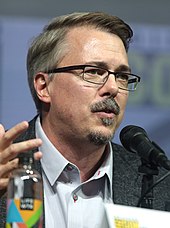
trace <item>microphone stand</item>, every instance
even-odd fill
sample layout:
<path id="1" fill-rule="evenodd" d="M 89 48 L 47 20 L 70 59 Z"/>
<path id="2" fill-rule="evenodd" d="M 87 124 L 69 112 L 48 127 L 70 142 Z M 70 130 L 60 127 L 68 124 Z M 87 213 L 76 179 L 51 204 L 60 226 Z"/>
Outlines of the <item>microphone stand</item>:
<path id="1" fill-rule="evenodd" d="M 142 158 L 141 159 L 141 164 L 138 169 L 138 172 L 143 174 L 142 183 L 141 193 L 141 197 L 145 194 L 150 187 L 154 184 L 154 175 L 158 175 L 159 172 L 157 166 L 149 162 L 148 162 Z M 153 189 L 145 195 L 142 200 L 140 204 L 141 207 L 144 208 L 153 209 L 153 202 L 154 198 Z"/>

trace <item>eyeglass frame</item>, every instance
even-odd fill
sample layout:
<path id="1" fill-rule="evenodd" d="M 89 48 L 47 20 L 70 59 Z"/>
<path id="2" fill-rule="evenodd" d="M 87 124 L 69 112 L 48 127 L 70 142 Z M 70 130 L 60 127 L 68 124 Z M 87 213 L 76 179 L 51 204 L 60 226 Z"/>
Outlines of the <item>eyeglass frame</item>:
<path id="1" fill-rule="evenodd" d="M 58 73 L 62 73 L 77 70 L 83 70 L 82 74 L 81 76 L 83 80 L 88 82 L 91 83 L 99 85 L 104 85 L 107 81 L 111 73 L 112 74 L 115 76 L 115 80 L 117 79 L 117 75 L 121 73 L 125 74 L 126 75 L 134 76 L 135 77 L 134 79 L 130 79 L 128 80 L 128 84 L 133 83 L 133 81 L 131 81 L 136 79 L 136 85 L 135 89 L 131 89 L 119 87 L 118 88 L 123 90 L 130 91 L 135 91 L 138 83 L 140 82 L 141 77 L 135 74 L 130 73 L 122 71 L 116 71 L 114 72 L 109 70 L 105 68 L 100 67 L 92 65 L 73 65 L 71 66 L 67 66 L 56 68 L 46 71 L 43 72 L 49 74 Z M 85 79 L 84 74 L 85 76 L 85 69 L 86 67 L 90 67 L 99 69 L 104 70 L 109 74 L 105 76 L 104 81 L 100 83 L 96 82 L 89 81 Z M 76 73 L 74 72 L 69 72 L 72 73 Z"/>

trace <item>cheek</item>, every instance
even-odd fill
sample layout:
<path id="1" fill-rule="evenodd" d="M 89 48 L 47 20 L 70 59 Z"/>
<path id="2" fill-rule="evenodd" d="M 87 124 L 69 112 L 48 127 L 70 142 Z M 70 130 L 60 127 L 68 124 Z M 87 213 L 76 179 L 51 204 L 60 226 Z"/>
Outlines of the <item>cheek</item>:
<path id="1" fill-rule="evenodd" d="M 89 108 L 92 98 L 94 95 L 94 88 L 93 90 L 87 87 L 83 84 L 76 82 L 74 83 L 73 81 L 69 83 L 64 81 L 62 83 L 58 83 L 55 88 L 51 89 L 50 93 L 51 99 L 51 106 L 66 112 L 70 115 L 70 119 L 73 115 L 75 118 L 75 114 L 76 116 L 81 112 L 86 112 Z"/>
<path id="2" fill-rule="evenodd" d="M 120 109 L 123 113 L 124 112 L 127 104 L 129 93 L 126 91 L 122 91 L 122 92 L 118 94 L 118 96 L 117 101 L 120 107 Z"/>
<path id="3" fill-rule="evenodd" d="M 121 109 L 119 116 L 118 114 L 116 125 L 116 129 L 119 127 L 124 117 L 124 114 L 126 105 L 123 106 L 125 107 L 120 107 L 120 111 Z"/>
<path id="4" fill-rule="evenodd" d="M 120 94 L 119 98 L 116 99 L 117 102 L 120 108 L 119 122 L 120 121 L 121 121 L 124 115 L 124 114 L 126 107 L 128 99 L 128 93 L 127 92 L 125 93 Z"/>

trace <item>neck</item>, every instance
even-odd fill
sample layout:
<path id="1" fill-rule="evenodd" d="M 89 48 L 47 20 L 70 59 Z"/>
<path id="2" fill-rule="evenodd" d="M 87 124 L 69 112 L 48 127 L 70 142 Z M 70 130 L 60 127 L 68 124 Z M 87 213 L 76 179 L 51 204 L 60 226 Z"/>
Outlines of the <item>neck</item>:
<path id="1" fill-rule="evenodd" d="M 57 149 L 67 160 L 75 165 L 79 168 L 80 172 L 81 181 L 83 182 L 89 179 L 101 165 L 103 162 L 106 154 L 105 151 L 106 146 L 102 146 L 98 147 L 94 145 L 92 145 L 92 143 L 87 144 L 87 142 L 83 144 L 82 142 L 78 144 L 70 141 L 68 142 L 60 140 L 56 140 L 58 141 L 52 141 L 52 142 Z"/>
<path id="2" fill-rule="evenodd" d="M 57 149 L 67 160 L 75 165 L 79 168 L 80 172 L 81 181 L 83 182 L 89 179 L 96 171 L 101 165 L 103 162 L 107 154 L 106 149 L 106 145 L 97 146 L 95 145 L 87 139 L 76 138 L 74 137 L 70 137 L 60 134 L 55 133 L 49 128 L 43 124 L 42 125 L 44 131 L 49 139 Z"/>

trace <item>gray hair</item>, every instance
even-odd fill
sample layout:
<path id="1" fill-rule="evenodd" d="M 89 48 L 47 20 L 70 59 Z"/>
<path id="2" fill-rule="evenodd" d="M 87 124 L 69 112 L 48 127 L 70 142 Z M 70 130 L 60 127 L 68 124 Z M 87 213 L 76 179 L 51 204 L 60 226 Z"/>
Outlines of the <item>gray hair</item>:
<path id="1" fill-rule="evenodd" d="M 34 79 L 35 75 L 39 72 L 45 72 L 59 64 L 59 63 L 66 54 L 67 50 L 67 45 L 66 36 L 68 32 L 72 28 L 84 26 L 92 27 L 119 36 L 123 43 L 127 52 L 128 50 L 130 41 L 133 35 L 133 32 L 129 25 L 119 18 L 102 12 L 86 12 L 82 13 L 74 13 L 57 17 L 50 21 L 50 23 L 44 27 L 43 31 L 34 39 L 28 51 L 27 59 L 27 63 L 28 81 L 31 93 L 38 111 L 39 113 L 41 110 L 41 102 L 37 96 L 34 86 Z"/>

